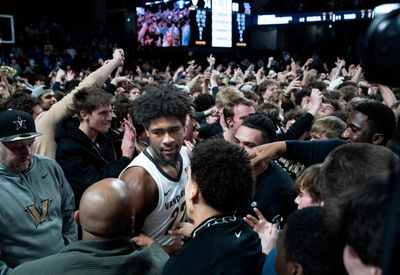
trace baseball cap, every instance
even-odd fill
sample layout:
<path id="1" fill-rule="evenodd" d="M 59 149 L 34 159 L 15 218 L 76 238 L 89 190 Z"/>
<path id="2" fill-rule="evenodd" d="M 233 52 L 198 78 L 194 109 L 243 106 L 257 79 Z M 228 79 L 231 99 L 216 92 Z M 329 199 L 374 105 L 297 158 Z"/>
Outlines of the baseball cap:
<path id="1" fill-rule="evenodd" d="M 274 70 L 270 70 L 267 77 L 270 78 L 274 78 L 278 75 L 277 74 Z"/>
<path id="2" fill-rule="evenodd" d="M 343 77 L 339 77 L 336 79 L 331 81 L 327 89 L 332 91 L 336 90 L 336 89 L 339 85 L 343 83 Z"/>
<path id="3" fill-rule="evenodd" d="M 35 98 L 38 98 L 45 93 L 48 92 L 53 91 L 50 88 L 50 87 L 43 85 L 36 87 L 33 89 L 32 88 L 32 92 L 31 96 Z"/>
<path id="4" fill-rule="evenodd" d="M 189 87 L 185 86 L 187 85 L 182 85 L 174 84 L 179 90 L 184 92 L 188 94 L 190 93 L 190 91 Z"/>
<path id="5" fill-rule="evenodd" d="M 36 137 L 42 134 L 36 132 L 34 121 L 31 115 L 25 112 L 18 110 L 9 109 L 0 111 L 0 142 L 6 142 L 23 140 Z"/>

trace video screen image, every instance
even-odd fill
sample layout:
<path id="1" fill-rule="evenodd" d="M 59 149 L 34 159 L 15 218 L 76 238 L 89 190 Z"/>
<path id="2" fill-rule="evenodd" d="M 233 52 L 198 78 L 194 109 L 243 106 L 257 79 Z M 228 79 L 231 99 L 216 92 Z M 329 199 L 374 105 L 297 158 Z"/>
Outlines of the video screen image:
<path id="1" fill-rule="evenodd" d="M 137 41 L 139 47 L 168 47 L 189 46 L 191 33 L 190 18 L 189 9 L 191 1 L 178 0 L 170 1 L 164 0 L 162 1 L 146 2 L 136 7 L 137 29 Z"/>

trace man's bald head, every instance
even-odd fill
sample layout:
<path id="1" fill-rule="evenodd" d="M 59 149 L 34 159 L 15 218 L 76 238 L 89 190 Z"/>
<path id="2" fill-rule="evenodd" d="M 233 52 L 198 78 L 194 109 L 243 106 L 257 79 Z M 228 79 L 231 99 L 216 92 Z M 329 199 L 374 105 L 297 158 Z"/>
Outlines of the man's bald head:
<path id="1" fill-rule="evenodd" d="M 123 181 L 112 178 L 104 179 L 90 186 L 84 193 L 80 201 L 79 218 L 79 223 L 81 224 L 83 233 L 83 239 L 90 234 L 90 235 L 102 238 L 109 238 L 124 235 L 130 235 L 132 226 L 131 221 L 132 223 L 132 208 L 128 189 Z"/>

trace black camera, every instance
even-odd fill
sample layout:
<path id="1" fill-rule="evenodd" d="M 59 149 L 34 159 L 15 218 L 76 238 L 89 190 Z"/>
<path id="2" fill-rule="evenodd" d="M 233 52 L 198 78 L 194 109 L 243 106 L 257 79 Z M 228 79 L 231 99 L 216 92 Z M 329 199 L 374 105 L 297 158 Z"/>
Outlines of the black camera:
<path id="1" fill-rule="evenodd" d="M 360 50 L 363 69 L 364 69 L 364 75 L 369 82 L 373 82 L 396 86 L 400 86 L 399 69 L 398 65 L 400 61 L 400 4 L 393 4 L 380 5 L 374 9 L 375 16 L 362 42 Z"/>

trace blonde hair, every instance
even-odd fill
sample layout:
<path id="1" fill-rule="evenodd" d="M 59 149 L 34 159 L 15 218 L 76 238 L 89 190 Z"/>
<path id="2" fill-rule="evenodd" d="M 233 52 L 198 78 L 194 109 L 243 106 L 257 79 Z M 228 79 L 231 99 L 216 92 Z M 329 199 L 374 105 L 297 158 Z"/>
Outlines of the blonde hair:
<path id="1" fill-rule="evenodd" d="M 284 91 L 282 90 L 275 90 L 275 91 L 271 93 L 270 98 L 269 96 L 268 101 L 279 105 L 283 99 L 284 93 Z"/>
<path id="2" fill-rule="evenodd" d="M 224 107 L 231 103 L 235 101 L 239 98 L 244 98 L 244 96 L 242 92 L 237 88 L 233 86 L 228 86 L 220 90 L 216 96 L 215 103 L 216 101 L 216 106 L 220 107 Z"/>
<path id="3" fill-rule="evenodd" d="M 256 111 L 259 112 L 269 113 L 269 110 L 272 109 L 276 109 L 280 114 L 281 109 L 278 104 L 276 104 L 268 101 L 261 104 L 260 104 L 256 107 Z"/>
<path id="4" fill-rule="evenodd" d="M 276 80 L 270 79 L 266 79 L 262 81 L 258 86 L 258 94 L 261 96 L 262 93 L 266 90 L 268 86 L 274 85 L 278 86 L 278 82 Z"/>
<path id="5" fill-rule="evenodd" d="M 346 123 L 337 117 L 333 116 L 326 116 L 328 117 L 324 117 L 320 118 L 314 122 L 311 128 L 310 133 L 316 133 L 320 134 L 323 133 L 329 138 L 339 138 L 344 131 L 345 131 L 347 127 Z"/>

